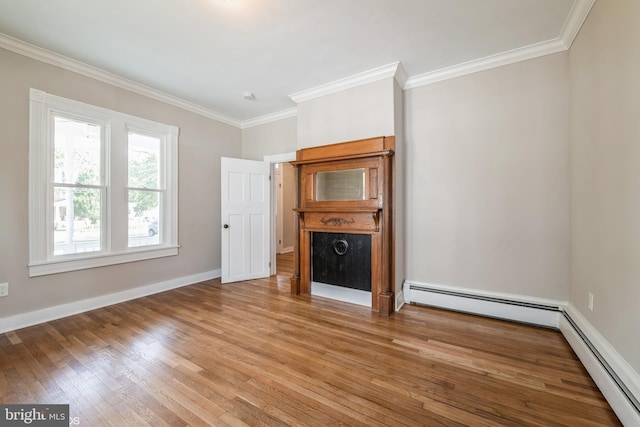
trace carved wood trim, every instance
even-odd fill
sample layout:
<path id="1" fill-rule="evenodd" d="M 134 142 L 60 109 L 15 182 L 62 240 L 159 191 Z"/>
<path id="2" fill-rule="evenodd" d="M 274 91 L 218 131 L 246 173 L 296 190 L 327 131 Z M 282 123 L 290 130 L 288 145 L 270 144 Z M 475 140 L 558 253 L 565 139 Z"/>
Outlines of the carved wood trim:
<path id="1" fill-rule="evenodd" d="M 324 225 L 331 225 L 341 227 L 339 226 L 347 225 L 351 225 L 356 223 L 355 219 L 354 218 L 350 218 L 349 220 L 343 218 L 337 217 L 333 217 L 329 218 L 321 217 L 323 218 L 319 221 Z"/>

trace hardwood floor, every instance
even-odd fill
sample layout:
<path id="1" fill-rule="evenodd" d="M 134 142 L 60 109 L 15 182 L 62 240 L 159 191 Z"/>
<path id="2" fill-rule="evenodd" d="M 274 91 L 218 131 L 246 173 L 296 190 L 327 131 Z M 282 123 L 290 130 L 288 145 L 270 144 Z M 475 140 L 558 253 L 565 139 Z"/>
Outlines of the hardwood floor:
<path id="1" fill-rule="evenodd" d="M 559 332 L 550 330 L 410 305 L 389 318 L 380 318 L 367 308 L 310 296 L 293 298 L 289 292 L 290 254 L 278 258 L 278 275 L 271 278 L 223 285 L 213 280 L 0 335 L 0 403 L 70 403 L 71 417 L 78 417 L 82 425 L 140 425 L 163 426 L 208 425 L 315 426 L 338 425 L 377 426 L 612 426 L 620 423 Z"/>

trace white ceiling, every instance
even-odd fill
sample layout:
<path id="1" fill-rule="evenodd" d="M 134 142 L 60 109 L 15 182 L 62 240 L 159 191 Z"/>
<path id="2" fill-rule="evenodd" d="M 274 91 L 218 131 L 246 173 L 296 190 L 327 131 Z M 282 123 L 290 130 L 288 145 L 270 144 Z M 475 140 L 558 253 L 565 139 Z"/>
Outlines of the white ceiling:
<path id="1" fill-rule="evenodd" d="M 213 0 L 0 0 L 0 47 L 47 57 L 51 63 L 51 51 L 62 65 L 82 70 L 85 63 L 100 70 L 88 67 L 85 73 L 122 78 L 125 87 L 134 87 L 139 83 L 152 91 L 233 124 L 242 125 L 262 117 L 289 111 L 296 106 L 290 95 L 349 78 L 391 64 L 400 63 L 398 76 L 405 88 L 444 78 L 568 48 L 594 0 Z M 255 93 L 255 100 L 244 100 L 243 92 Z"/>

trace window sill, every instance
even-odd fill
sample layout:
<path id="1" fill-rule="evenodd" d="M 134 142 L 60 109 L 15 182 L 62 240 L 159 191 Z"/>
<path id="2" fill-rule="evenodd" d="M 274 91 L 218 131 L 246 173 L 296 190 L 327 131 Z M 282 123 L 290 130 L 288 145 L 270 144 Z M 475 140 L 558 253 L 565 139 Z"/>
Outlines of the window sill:
<path id="1" fill-rule="evenodd" d="M 164 247 L 131 251 L 117 253 L 103 254 L 79 258 L 75 257 L 71 259 L 59 259 L 42 262 L 32 263 L 29 266 L 29 276 L 33 277 L 66 272 L 93 268 L 118 264 L 178 255 L 178 250 L 179 246 Z"/>

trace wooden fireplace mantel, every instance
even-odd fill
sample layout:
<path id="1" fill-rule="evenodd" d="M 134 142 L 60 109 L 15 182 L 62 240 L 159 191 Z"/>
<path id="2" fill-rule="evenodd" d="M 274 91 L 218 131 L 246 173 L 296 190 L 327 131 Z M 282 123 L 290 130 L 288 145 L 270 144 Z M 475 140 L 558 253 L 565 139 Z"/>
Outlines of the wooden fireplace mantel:
<path id="1" fill-rule="evenodd" d="M 294 273 L 291 280 L 291 293 L 296 294 L 309 294 L 311 290 L 311 233 L 316 232 L 371 234 L 371 268 L 372 310 L 386 317 L 394 311 L 394 243 L 394 182 L 393 157 L 396 139 L 392 136 L 366 139 L 298 150 L 296 154 L 296 160 L 290 163 L 295 166 L 296 196 L 295 205 L 296 221 L 294 257 Z M 355 170 L 363 171 L 364 193 L 358 200 L 322 200 L 317 197 L 317 173 Z"/>

